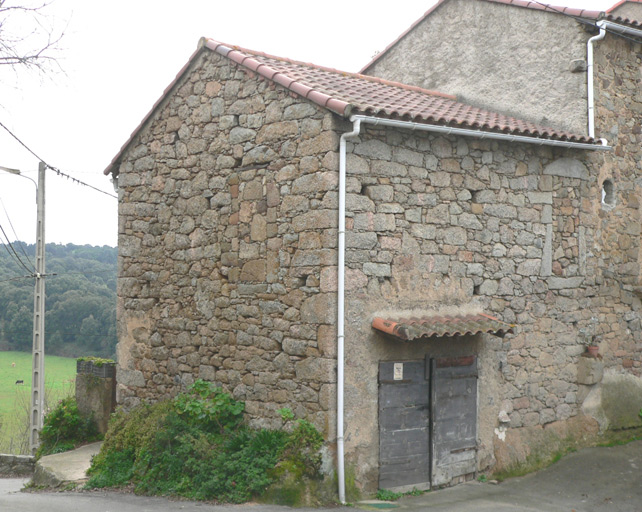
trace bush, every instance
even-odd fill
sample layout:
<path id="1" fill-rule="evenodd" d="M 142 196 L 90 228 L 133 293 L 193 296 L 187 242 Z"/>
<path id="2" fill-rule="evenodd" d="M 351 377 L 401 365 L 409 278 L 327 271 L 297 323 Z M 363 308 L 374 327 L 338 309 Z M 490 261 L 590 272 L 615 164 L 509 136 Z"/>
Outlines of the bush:
<path id="1" fill-rule="evenodd" d="M 188 417 L 193 423 L 201 426 L 204 430 L 221 433 L 235 429 L 243 421 L 244 403 L 233 400 L 231 396 L 220 388 L 213 387 L 210 383 L 199 379 L 190 388 L 187 393 L 179 395 L 174 401 L 174 405 L 177 412 Z"/>
<path id="2" fill-rule="evenodd" d="M 135 492 L 144 494 L 181 496 L 191 499 L 236 503 L 241 503 L 263 493 L 275 480 L 274 468 L 284 460 L 310 474 L 318 470 L 320 463 L 319 449 L 322 443 L 322 437 L 310 422 L 299 420 L 291 432 L 249 428 L 243 420 L 244 403 L 236 401 L 227 393 L 199 379 L 188 391 L 169 401 L 140 406 L 128 414 L 120 412 L 113 416 L 101 452 L 93 459 L 87 486 L 93 488 L 133 485 Z"/>
<path id="3" fill-rule="evenodd" d="M 80 414 L 74 397 L 68 397 L 61 400 L 54 409 L 45 416 L 42 428 L 39 435 L 41 444 L 36 454 L 37 457 L 67 451 L 85 443 L 101 439 L 95 423 L 92 418 L 85 417 Z"/>

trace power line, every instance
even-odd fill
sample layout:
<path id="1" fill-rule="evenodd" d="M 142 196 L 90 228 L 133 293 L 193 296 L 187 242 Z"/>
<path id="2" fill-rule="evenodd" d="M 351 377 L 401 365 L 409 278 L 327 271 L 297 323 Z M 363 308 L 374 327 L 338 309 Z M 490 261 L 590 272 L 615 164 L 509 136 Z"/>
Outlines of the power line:
<path id="1" fill-rule="evenodd" d="M 23 254 L 30 262 L 31 263 L 29 256 L 27 255 L 22 242 L 19 242 L 19 238 L 12 223 L 8 213 L 5 207 L 4 203 L 0 197 L 0 204 L 1 204 L 4 211 L 6 217 L 10 225 L 16 241 L 17 241 L 20 249 Z M 34 269 L 35 271 L 35 266 Z"/>
<path id="2" fill-rule="evenodd" d="M 62 332 L 53 330 L 49 335 L 55 334 L 59 334 L 65 336 L 72 336 L 93 337 L 110 338 L 114 338 L 118 335 L 114 334 L 113 335 L 107 334 L 81 334 L 78 332 Z M 21 331 L 17 331 L 3 330 L 5 331 L 0 331 L 6 335 L 31 335 L 33 332 Z"/>
<path id="3" fill-rule="evenodd" d="M 82 275 L 86 277 L 88 276 L 109 273 L 113 273 L 116 278 L 116 272 L 112 270 L 103 270 L 105 271 L 83 272 L 63 272 L 59 273 L 57 272 L 44 274 L 43 277 L 60 277 L 72 275 Z M 0 283 L 15 281 L 34 277 L 32 273 L 31 275 L 19 276 L 3 280 L 0 280 Z"/>
<path id="4" fill-rule="evenodd" d="M 32 150 L 24 143 L 10 130 L 1 122 L 0 121 L 0 126 L 4 129 L 21 145 L 30 153 L 40 161 L 45 161 L 42 159 Z"/>
<path id="5" fill-rule="evenodd" d="M 86 276 L 93 275 L 108 273 L 114 273 L 114 275 L 116 275 L 116 271 L 112 270 L 103 270 L 103 271 L 81 272 L 64 272 L 51 274 L 57 277 L 71 275 L 82 275 Z"/>
<path id="6" fill-rule="evenodd" d="M 33 270 L 26 266 L 26 265 L 20 257 L 11 243 L 8 236 L 7 237 L 5 230 L 0 223 L 0 230 L 4 236 L 7 241 L 7 243 L 4 242 L 4 240 L 0 240 L 11 257 L 17 260 L 20 265 L 28 272 L 33 274 L 34 270 Z M 8 243 L 8 248 L 7 246 Z"/>
<path id="7" fill-rule="evenodd" d="M 96 191 L 114 198 L 118 199 L 118 196 L 114 195 L 82 181 L 70 175 L 63 172 L 59 169 L 46 163 L 45 160 L 40 157 L 19 138 L 7 127 L 0 121 L 0 126 L 12 137 L 30 153 L 40 161 L 44 163 L 47 169 L 50 169 L 60 176 L 70 179 L 75 183 L 92 189 Z"/>
<path id="8" fill-rule="evenodd" d="M 16 277 L 3 280 L 0 280 L 0 283 L 3 283 L 15 281 L 25 279 L 32 279 L 33 277 L 33 275 L 28 275 L 24 276 L 18 276 Z"/>
<path id="9" fill-rule="evenodd" d="M 59 176 L 61 176 L 71 180 L 75 183 L 88 187 L 96 191 L 111 197 L 118 199 L 118 196 L 115 195 L 102 190 L 96 187 L 86 183 L 80 180 L 69 175 L 64 173 L 57 168 L 51 166 L 45 163 L 46 167 L 51 170 L 55 172 Z"/>

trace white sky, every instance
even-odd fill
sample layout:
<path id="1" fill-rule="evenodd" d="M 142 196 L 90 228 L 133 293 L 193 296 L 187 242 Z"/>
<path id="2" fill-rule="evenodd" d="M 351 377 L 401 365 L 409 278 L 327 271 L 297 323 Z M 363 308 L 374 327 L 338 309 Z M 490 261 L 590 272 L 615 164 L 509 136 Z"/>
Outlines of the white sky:
<path id="1" fill-rule="evenodd" d="M 59 61 L 64 73 L 55 72 L 44 78 L 24 72 L 17 77 L 7 69 L 0 69 L 0 121 L 49 164 L 68 174 L 111 193 L 113 189 L 103 171 L 194 51 L 201 36 L 276 55 L 355 72 L 397 37 L 434 4 L 434 0 L 405 0 L 396 2 L 365 0 L 322 0 L 315 2 L 296 0 L 184 0 L 180 2 L 164 0 L 112 0 L 105 2 L 82 0 L 55 0 L 47 11 L 60 27 L 66 27 Z M 47 172 L 46 189 L 46 242 L 116 246 L 117 241 L 117 200 Z M 0 172 L 0 224 L 12 238 L 34 243 L 36 211 L 34 185 L 23 178 Z M 36 179 L 38 162 L 0 127 L 0 166 L 18 168 L 27 176 Z M 616 0 L 557 0 L 554 4 L 600 10 L 608 8 Z M 7 4 L 26 4 L 32 0 L 7 0 Z M 12 233 L 4 208 L 17 234 Z"/>

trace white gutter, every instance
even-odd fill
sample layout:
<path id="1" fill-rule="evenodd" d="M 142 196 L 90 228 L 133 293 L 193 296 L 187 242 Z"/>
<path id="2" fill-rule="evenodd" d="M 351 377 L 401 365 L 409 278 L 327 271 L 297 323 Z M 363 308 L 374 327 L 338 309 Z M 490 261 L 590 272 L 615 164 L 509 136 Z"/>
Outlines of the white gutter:
<path id="1" fill-rule="evenodd" d="M 353 122 L 357 120 L 370 124 L 388 126 L 404 129 L 442 133 L 448 135 L 454 135 L 472 137 L 483 139 L 489 139 L 532 144 L 542 146 L 549 146 L 591 150 L 609 150 L 613 149 L 602 141 L 602 145 L 547 139 L 517 135 L 451 127 L 418 123 L 406 121 L 377 118 L 360 115 L 355 115 L 350 118 Z"/>
<path id="2" fill-rule="evenodd" d="M 604 28 L 606 31 L 620 35 L 626 35 L 635 37 L 642 38 L 642 30 L 631 27 L 626 26 L 606 20 L 603 20 L 597 23 L 597 25 L 600 29 Z"/>
<path id="3" fill-rule="evenodd" d="M 346 180 L 346 139 L 359 135 L 361 121 L 357 118 L 353 123 L 353 131 L 342 134 L 340 138 L 339 201 L 338 238 L 338 258 L 337 325 L 337 472 L 339 501 L 345 505 L 345 473 L 344 450 L 344 335 L 345 313 L 344 305 L 345 299 L 345 216 Z"/>
<path id="4" fill-rule="evenodd" d="M 599 34 L 589 39 L 587 43 L 587 92 L 588 114 L 588 127 L 589 137 L 594 138 L 595 136 L 595 121 L 594 88 L 594 52 L 593 43 L 605 38 L 606 32 L 604 25 L 605 21 L 601 21 L 596 24 L 600 31 Z"/>

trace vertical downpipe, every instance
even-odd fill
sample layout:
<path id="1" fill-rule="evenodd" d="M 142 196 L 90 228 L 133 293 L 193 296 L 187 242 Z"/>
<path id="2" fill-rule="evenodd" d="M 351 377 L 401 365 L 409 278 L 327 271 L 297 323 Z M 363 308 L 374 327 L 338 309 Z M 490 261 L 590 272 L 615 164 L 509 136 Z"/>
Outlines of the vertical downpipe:
<path id="1" fill-rule="evenodd" d="M 587 92 L 588 114 L 588 133 L 590 138 L 595 138 L 595 123 L 594 74 L 594 52 L 593 43 L 604 38 L 606 33 L 603 22 L 599 22 L 596 24 L 600 31 L 599 34 L 589 39 L 587 43 Z"/>
<path id="2" fill-rule="evenodd" d="M 346 175 L 346 139 L 359 135 L 361 120 L 353 120 L 353 131 L 342 134 L 340 138 L 339 200 L 338 205 L 339 209 L 338 230 L 338 262 L 337 317 L 337 473 L 339 501 L 345 505 L 345 475 L 344 452 L 344 337 L 345 311 L 344 307 L 345 295 L 345 221 Z"/>

